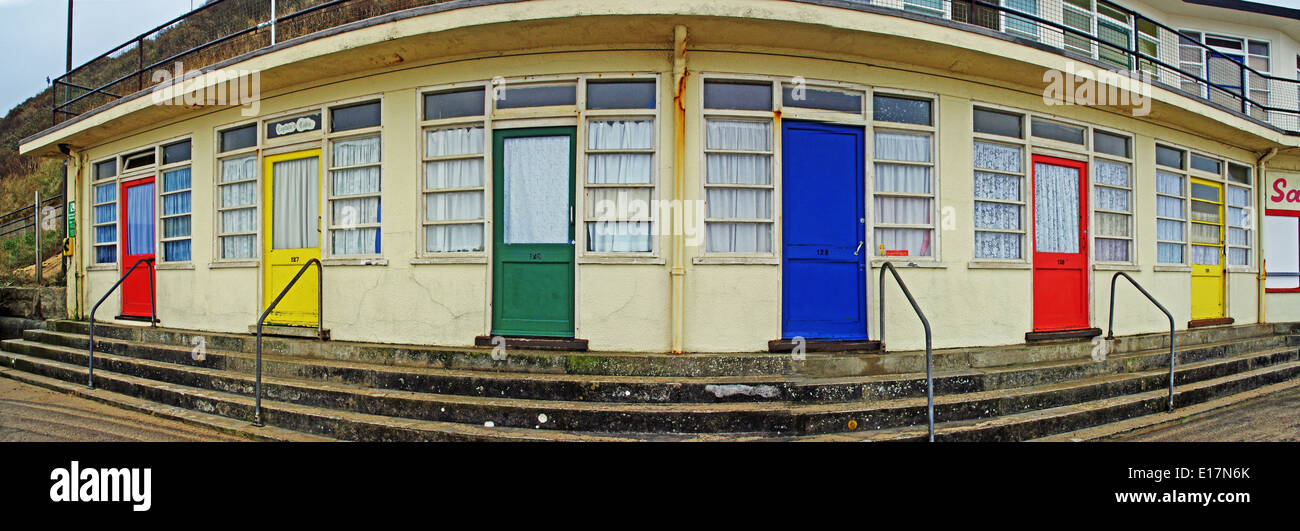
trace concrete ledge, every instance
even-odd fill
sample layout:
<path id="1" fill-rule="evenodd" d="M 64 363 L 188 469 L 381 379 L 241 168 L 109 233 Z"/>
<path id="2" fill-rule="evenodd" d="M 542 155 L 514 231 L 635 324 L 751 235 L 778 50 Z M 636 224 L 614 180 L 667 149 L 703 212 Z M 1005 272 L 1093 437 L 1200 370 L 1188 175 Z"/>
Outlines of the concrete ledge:
<path id="1" fill-rule="evenodd" d="M 883 348 L 881 341 L 867 340 L 812 340 L 804 342 L 805 352 L 841 352 L 864 351 L 879 351 Z M 797 344 L 793 341 L 782 339 L 768 341 L 769 352 L 780 353 L 792 352 Z"/>
<path id="2" fill-rule="evenodd" d="M 475 336 L 475 347 L 493 347 L 497 346 L 493 341 L 495 337 L 503 337 L 505 341 L 504 346 L 508 348 L 517 348 L 543 350 L 576 352 L 584 352 L 588 350 L 588 340 L 585 339 L 519 336 Z"/>

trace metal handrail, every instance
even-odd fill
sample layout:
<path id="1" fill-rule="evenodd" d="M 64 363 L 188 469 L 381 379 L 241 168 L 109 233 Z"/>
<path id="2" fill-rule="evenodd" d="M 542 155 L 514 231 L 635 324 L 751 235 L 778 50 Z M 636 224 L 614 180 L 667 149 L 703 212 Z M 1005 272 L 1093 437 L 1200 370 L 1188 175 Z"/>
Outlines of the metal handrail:
<path id="1" fill-rule="evenodd" d="M 265 321 L 274 309 L 310 266 L 315 265 L 318 272 L 318 314 L 317 318 L 318 338 L 323 337 L 323 325 L 321 317 L 323 313 L 323 267 L 319 259 L 313 258 L 305 263 L 279 294 L 261 315 L 258 320 L 256 328 L 256 372 L 255 395 L 255 408 L 253 426 L 263 427 L 261 412 L 262 362 L 262 329 Z"/>
<path id="2" fill-rule="evenodd" d="M 1170 356 L 1169 369 L 1168 412 L 1174 412 L 1174 379 L 1176 363 L 1175 346 L 1175 323 L 1171 313 L 1146 290 L 1126 273 L 1121 271 L 1112 276 L 1110 302 L 1110 307 L 1107 340 L 1113 340 L 1115 296 L 1115 288 L 1117 279 L 1122 276 L 1127 280 L 1163 312 L 1169 320 L 1170 329 L 1169 336 L 1169 352 Z"/>
<path id="3" fill-rule="evenodd" d="M 138 259 L 99 300 L 93 307 L 90 315 L 89 326 L 88 365 L 88 387 L 94 390 L 93 376 L 94 356 L 94 341 L 95 313 L 99 307 L 124 281 L 141 263 L 145 263 L 149 270 L 150 297 L 151 307 L 150 326 L 155 328 L 157 324 L 156 311 L 156 302 L 154 270 L 155 259 L 151 257 Z"/>
<path id="4" fill-rule="evenodd" d="M 885 316 L 884 305 L 885 271 L 887 270 L 891 273 L 921 322 L 924 329 L 925 336 L 927 399 L 929 442 L 934 442 L 934 412 L 932 334 L 930 324 L 912 295 L 892 264 L 884 261 L 881 266 L 879 298 L 880 329 L 879 336 L 882 346 L 885 338 Z"/>

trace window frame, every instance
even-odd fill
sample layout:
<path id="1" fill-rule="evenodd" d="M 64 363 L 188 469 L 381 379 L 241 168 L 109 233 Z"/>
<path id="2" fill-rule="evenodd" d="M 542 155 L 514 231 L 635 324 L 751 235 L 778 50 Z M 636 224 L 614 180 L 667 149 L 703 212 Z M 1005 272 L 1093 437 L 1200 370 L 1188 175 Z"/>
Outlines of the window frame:
<path id="1" fill-rule="evenodd" d="M 91 174 L 89 195 L 91 206 L 89 212 L 91 235 L 88 239 L 91 244 L 91 267 L 115 267 L 121 261 L 120 248 L 120 231 L 117 227 L 119 221 L 118 208 L 119 198 L 120 154 L 115 154 L 91 162 L 89 166 Z M 114 240 L 110 243 L 97 241 L 98 226 L 114 226 Z M 97 221 L 96 211 L 99 206 L 112 205 L 113 221 L 101 223 Z M 114 201 L 97 202 L 97 189 L 102 186 L 111 186 L 114 191 Z M 106 262 L 98 262 L 98 248 L 109 246 L 114 246 L 114 257 L 112 261 Z M 98 166 L 102 163 L 110 161 L 114 163 L 114 172 L 111 177 L 99 178 L 97 174 Z"/>
<path id="2" fill-rule="evenodd" d="M 1090 200 L 1089 242 L 1092 264 L 1137 266 L 1138 262 L 1138 241 L 1136 228 L 1137 200 L 1136 186 L 1137 180 L 1136 147 L 1136 138 L 1130 133 L 1099 127 L 1091 127 L 1088 136 L 1091 159 L 1089 163 L 1090 180 L 1092 185 L 1089 189 L 1091 195 Z M 1129 195 L 1129 210 L 1125 212 L 1097 209 L 1097 186 L 1127 191 Z M 1129 169 L 1129 187 L 1122 187 L 1098 182 L 1096 176 L 1098 161 L 1126 165 Z M 1128 237 L 1108 236 L 1100 235 L 1100 231 L 1096 229 L 1097 213 L 1124 215 L 1128 220 Z M 1096 254 L 1098 238 L 1110 240 L 1126 240 L 1129 244 L 1128 255 L 1130 260 L 1124 261 L 1099 260 Z M 1095 135 L 1097 132 L 1125 138 L 1128 143 L 1128 157 L 1101 152 L 1096 149 Z"/>
<path id="3" fill-rule="evenodd" d="M 864 186 L 866 201 L 865 216 L 869 221 L 866 240 L 872 243 L 868 256 L 872 263 L 891 262 L 941 262 L 942 237 L 940 228 L 941 206 L 941 179 L 939 141 L 940 107 L 938 95 L 931 93 L 882 87 L 871 87 L 867 89 L 864 112 L 870 113 L 865 128 L 866 144 L 864 162 L 867 180 Z M 914 134 L 921 133 L 930 135 L 930 162 L 916 162 L 885 160 L 877 160 L 875 153 L 875 134 L 879 131 L 909 133 Z M 930 167 L 930 194 L 912 194 L 897 192 L 877 192 L 875 188 L 875 167 L 876 163 Z M 908 197 L 931 199 L 929 225 L 882 223 L 875 220 L 875 201 L 878 194 L 885 197 Z M 878 228 L 893 229 L 917 229 L 930 231 L 930 254 L 915 256 L 887 256 L 875 254 L 879 249 L 875 242 L 875 232 Z M 929 101 L 932 123 L 926 125 L 876 120 L 874 114 L 876 95 L 888 97 Z"/>
<path id="4" fill-rule="evenodd" d="M 417 235 L 416 262 L 449 263 L 486 263 L 491 241 L 492 200 L 491 195 L 493 174 L 491 150 L 492 124 L 491 115 L 495 106 L 493 99 L 494 86 L 491 81 L 471 81 L 425 87 L 417 90 L 416 106 L 417 126 L 417 148 L 419 155 L 419 167 L 416 189 L 419 199 L 415 223 Z M 444 160 L 465 160 L 479 158 L 483 160 L 483 174 L 480 186 L 437 189 L 426 188 L 427 179 L 426 168 L 428 162 Z M 477 115 L 425 120 L 425 96 L 429 94 L 462 90 L 471 90 L 482 87 L 484 100 L 483 114 Z M 482 216 L 476 220 L 459 220 L 427 221 L 427 198 L 430 194 L 463 192 L 478 191 L 483 195 Z M 482 229 L 484 249 L 477 251 L 428 251 L 426 231 L 428 226 L 441 225 L 468 225 L 477 222 Z M 432 157 L 427 156 L 427 135 L 429 131 L 462 128 L 467 127 L 483 127 L 483 144 L 478 153 Z"/>
<path id="5" fill-rule="evenodd" d="M 324 237 L 321 252 L 323 260 L 336 259 L 355 260 L 382 259 L 384 255 L 383 236 L 383 219 L 385 160 L 383 156 L 384 144 L 383 126 L 384 102 L 382 96 L 367 96 L 332 103 L 322 107 L 322 153 L 321 176 Z M 335 195 L 333 191 L 333 171 L 368 167 L 379 167 L 379 191 L 369 193 L 342 195 Z M 372 223 L 359 223 L 348 228 L 335 224 L 333 208 L 334 200 L 362 199 L 371 197 L 377 198 L 379 202 L 379 221 Z M 334 144 L 340 141 L 360 139 L 374 137 L 379 141 L 380 156 L 378 162 L 339 167 L 334 165 Z M 375 253 L 353 254 L 341 254 L 333 252 L 333 236 L 335 230 L 367 229 L 375 228 L 380 239 Z M 380 120 L 379 125 L 333 132 L 332 110 L 376 102 L 379 106 Z"/>
<path id="6" fill-rule="evenodd" d="M 1174 144 L 1157 140 L 1155 144 L 1157 149 L 1162 147 L 1182 152 L 1181 169 L 1162 165 L 1158 161 L 1158 157 L 1154 163 L 1155 206 L 1153 210 L 1156 223 L 1155 241 L 1156 245 L 1155 268 L 1166 267 L 1191 268 L 1190 230 L 1191 179 L 1195 176 L 1191 174 L 1190 165 L 1191 150 Z M 1160 192 L 1158 175 L 1161 171 L 1165 173 L 1178 176 L 1181 180 L 1182 195 L 1176 196 Z M 1159 215 L 1159 197 L 1167 197 L 1179 199 L 1182 206 L 1180 219 L 1169 218 Z M 1160 239 L 1159 234 L 1159 224 L 1160 220 L 1180 222 L 1182 229 L 1182 240 L 1177 241 Z M 1181 262 L 1164 262 L 1160 260 L 1159 249 L 1161 243 L 1168 244 L 1177 244 L 1182 247 Z"/>
<path id="7" fill-rule="evenodd" d="M 156 255 L 162 255 L 159 264 L 189 264 L 193 263 L 194 246 L 193 241 L 194 231 L 193 218 L 194 210 L 193 149 L 193 140 L 189 136 L 182 139 L 168 141 L 158 144 L 157 148 L 158 166 L 156 179 L 157 217 L 157 238 Z M 191 148 L 191 154 L 189 159 L 180 162 L 165 164 L 162 158 L 165 147 L 189 141 Z M 165 197 L 189 192 L 190 196 L 189 211 L 179 214 L 164 214 Z M 189 217 L 191 221 L 190 234 L 182 237 L 165 237 L 165 221 L 172 218 Z M 165 176 L 168 172 L 175 171 L 181 169 L 190 169 L 190 182 L 188 187 L 171 191 L 165 191 Z M 184 260 L 172 260 L 168 257 L 165 248 L 167 242 L 190 241 L 190 259 Z"/>
<path id="8" fill-rule="evenodd" d="M 662 90 L 661 76 L 622 74 L 598 77 L 600 81 L 651 81 L 654 85 L 655 106 L 651 109 L 602 109 L 590 110 L 586 108 L 587 84 L 592 77 L 584 76 L 579 78 L 578 106 L 581 111 L 577 140 L 581 145 L 577 152 L 577 177 L 576 190 L 581 200 L 581 215 L 575 217 L 579 224 L 575 229 L 576 242 L 581 244 L 577 254 L 579 259 L 616 260 L 624 258 L 638 259 L 655 259 L 660 256 L 662 225 L 659 208 L 654 208 L 660 197 L 661 128 Z M 594 214 L 588 214 L 591 209 L 588 188 L 601 189 L 616 189 L 639 188 L 649 189 L 651 201 L 648 222 L 651 245 L 649 251 L 588 251 L 587 224 L 597 222 Z M 592 154 L 649 153 L 651 157 L 651 175 L 649 184 L 593 184 L 588 182 L 588 157 Z M 590 124 L 597 121 L 637 121 L 650 120 L 653 133 L 652 143 L 650 149 L 628 150 L 590 150 L 588 137 Z"/>
<path id="9" fill-rule="evenodd" d="M 211 262 L 215 264 L 232 264 L 245 263 L 260 264 L 262 241 L 262 209 L 261 170 L 263 142 L 262 125 L 265 120 L 274 118 L 267 117 L 230 124 L 214 128 L 214 152 L 213 183 L 214 187 L 213 204 L 213 233 Z M 237 181 L 222 182 L 222 162 L 229 160 L 248 157 L 254 157 L 256 169 L 254 177 Z M 254 204 L 231 207 L 221 207 L 222 187 L 250 182 L 254 183 Z M 255 226 L 252 232 L 224 232 L 221 218 L 224 212 L 251 208 L 254 212 Z M 241 128 L 253 125 L 256 134 L 254 145 L 223 152 L 220 145 L 222 132 Z M 248 257 L 228 258 L 224 257 L 222 251 L 222 242 L 224 237 L 247 236 L 253 236 L 254 244 L 252 256 Z"/>

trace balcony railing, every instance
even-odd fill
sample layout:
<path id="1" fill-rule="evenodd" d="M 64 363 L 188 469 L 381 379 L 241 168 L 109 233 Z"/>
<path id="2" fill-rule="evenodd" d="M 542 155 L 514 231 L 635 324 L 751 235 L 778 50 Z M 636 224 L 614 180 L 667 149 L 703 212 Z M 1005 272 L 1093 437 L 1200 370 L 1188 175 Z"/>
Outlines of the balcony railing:
<path id="1" fill-rule="evenodd" d="M 902 12 L 976 31 L 992 31 L 1031 46 L 1046 47 L 1067 56 L 1086 60 L 1098 66 L 1144 76 L 1152 82 L 1294 134 L 1300 133 L 1300 81 L 1273 75 L 1269 71 L 1284 69 L 1284 63 L 1272 55 L 1271 43 L 1239 37 L 1194 33 L 1184 34 L 1149 17 L 1115 4 L 1097 0 L 791 0 L 887 13 Z M 213 0 L 80 66 L 54 81 L 53 123 L 57 124 L 153 86 L 169 77 L 154 75 L 163 71 L 173 75 L 177 64 L 192 72 L 283 41 L 389 13 L 457 0 Z"/>

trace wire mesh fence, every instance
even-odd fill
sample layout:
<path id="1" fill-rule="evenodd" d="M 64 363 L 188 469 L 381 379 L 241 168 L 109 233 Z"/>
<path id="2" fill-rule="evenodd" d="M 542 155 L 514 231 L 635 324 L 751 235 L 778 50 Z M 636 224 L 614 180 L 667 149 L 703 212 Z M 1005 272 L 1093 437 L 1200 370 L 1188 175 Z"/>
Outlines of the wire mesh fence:
<path id="1" fill-rule="evenodd" d="M 1176 30 L 1138 12 L 1104 0 L 840 0 L 849 4 L 889 8 L 981 28 L 1057 49 L 1062 54 L 1087 60 L 1108 69 L 1123 71 L 1289 131 L 1300 131 L 1300 84 L 1267 40 L 1194 30 Z M 55 81 L 54 124 L 112 102 L 171 78 L 159 74 L 164 71 L 176 77 L 178 65 L 193 71 L 281 42 L 376 16 L 453 0 L 278 0 L 272 17 L 272 0 L 213 0 L 80 66 Z"/>

